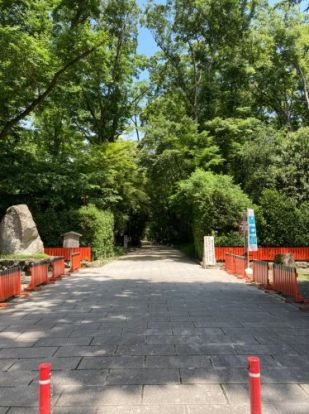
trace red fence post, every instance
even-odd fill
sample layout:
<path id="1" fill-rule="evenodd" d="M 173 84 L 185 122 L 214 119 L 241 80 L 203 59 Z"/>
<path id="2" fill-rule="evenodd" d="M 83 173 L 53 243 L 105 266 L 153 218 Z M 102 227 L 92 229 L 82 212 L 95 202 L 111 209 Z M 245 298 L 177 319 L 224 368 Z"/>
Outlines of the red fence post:
<path id="1" fill-rule="evenodd" d="M 248 361 L 249 386 L 250 403 L 251 409 L 251 414 L 262 414 L 261 395 L 260 371 L 260 361 L 258 357 L 254 356 L 249 356 L 247 361 Z"/>
<path id="2" fill-rule="evenodd" d="M 39 414 L 49 414 L 51 413 L 50 409 L 51 405 L 51 364 L 49 363 L 41 363 L 39 366 Z"/>

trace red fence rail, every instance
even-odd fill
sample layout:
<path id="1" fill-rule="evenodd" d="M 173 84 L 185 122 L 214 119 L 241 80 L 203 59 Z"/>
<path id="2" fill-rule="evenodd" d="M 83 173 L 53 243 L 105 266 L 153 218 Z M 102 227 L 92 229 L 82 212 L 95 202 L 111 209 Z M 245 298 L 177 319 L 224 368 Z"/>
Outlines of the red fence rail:
<path id="1" fill-rule="evenodd" d="M 242 256 L 235 255 L 227 253 L 225 257 L 225 268 L 228 273 L 235 275 L 241 278 L 245 278 L 246 280 L 246 273 L 245 271 L 247 262 L 246 257 Z"/>
<path id="2" fill-rule="evenodd" d="M 309 247 L 260 247 L 257 252 L 250 252 L 250 259 L 255 260 L 264 260 L 273 261 L 276 254 L 284 254 L 291 253 L 296 261 L 304 261 L 309 260 Z M 244 247 L 237 246 L 239 247 L 215 247 L 216 259 L 220 261 L 224 261 L 226 253 L 237 255 L 244 255 Z"/>
<path id="3" fill-rule="evenodd" d="M 0 272 L 0 303 L 14 296 L 17 296 L 21 294 L 21 270 L 19 267 L 15 267 Z M 5 304 L 0 304 L 0 307 L 5 307 Z"/>
<path id="4" fill-rule="evenodd" d="M 81 260 L 80 253 L 76 252 L 75 252 L 71 254 L 71 270 L 72 272 L 77 271 L 80 267 Z"/>
<path id="5" fill-rule="evenodd" d="M 49 283 L 48 282 L 48 267 L 49 265 L 47 261 L 39 261 L 41 262 L 32 263 L 30 267 L 30 271 L 31 277 L 30 282 L 26 290 L 35 290 L 38 286 Z"/>
<path id="6" fill-rule="evenodd" d="M 308 302 L 300 293 L 297 281 L 297 277 L 298 277 L 296 269 L 291 267 L 286 266 L 277 264 L 274 264 L 273 269 L 273 289 L 282 294 L 292 298 L 297 302 Z"/>
<path id="7" fill-rule="evenodd" d="M 76 252 L 80 253 L 81 260 L 91 261 L 91 247 L 89 246 L 87 247 L 66 248 L 62 247 L 48 247 L 44 248 L 44 252 L 49 255 L 52 256 L 62 256 L 67 260 L 69 261 L 71 257 L 71 254 Z"/>
<path id="8" fill-rule="evenodd" d="M 65 262 L 64 257 L 55 257 L 51 262 L 52 267 L 53 271 L 52 278 L 51 276 L 50 280 L 54 281 L 60 278 L 65 274 Z"/>
<path id="9" fill-rule="evenodd" d="M 235 274 L 235 256 L 233 254 L 227 253 L 225 255 L 225 270 L 230 274 Z"/>
<path id="10" fill-rule="evenodd" d="M 246 273 L 245 271 L 247 262 L 246 257 L 236 255 L 234 261 L 235 259 L 235 274 L 241 278 L 246 278 Z"/>
<path id="11" fill-rule="evenodd" d="M 268 262 L 255 260 L 253 262 L 253 282 L 260 285 L 264 286 L 267 290 L 271 288 L 270 280 L 269 282 Z"/>

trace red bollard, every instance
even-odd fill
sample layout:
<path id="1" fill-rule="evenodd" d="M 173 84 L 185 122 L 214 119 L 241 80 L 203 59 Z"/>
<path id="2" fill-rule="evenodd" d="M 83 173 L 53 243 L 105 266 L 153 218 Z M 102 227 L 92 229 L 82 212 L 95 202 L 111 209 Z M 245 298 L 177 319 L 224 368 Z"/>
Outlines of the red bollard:
<path id="1" fill-rule="evenodd" d="M 50 414 L 51 412 L 50 405 L 51 407 L 51 364 L 49 363 L 41 363 L 39 366 L 39 414 Z"/>
<path id="2" fill-rule="evenodd" d="M 251 404 L 251 414 L 262 414 L 261 395 L 260 371 L 260 359 L 255 356 L 249 356 L 248 359 L 249 382 L 250 406 Z"/>

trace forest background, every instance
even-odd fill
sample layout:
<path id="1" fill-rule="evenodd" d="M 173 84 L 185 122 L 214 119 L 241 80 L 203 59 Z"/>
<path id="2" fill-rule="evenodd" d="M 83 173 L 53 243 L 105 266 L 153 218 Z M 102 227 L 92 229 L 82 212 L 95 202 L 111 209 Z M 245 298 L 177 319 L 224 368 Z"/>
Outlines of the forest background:
<path id="1" fill-rule="evenodd" d="M 130 235 L 134 245 L 144 236 L 163 243 L 188 244 L 200 255 L 203 235 L 215 235 L 216 245 L 239 245 L 243 243 L 239 230 L 242 211 L 248 207 L 255 207 L 259 245 L 309 246 L 309 187 L 308 176 L 309 154 L 309 43 L 308 9 L 302 1 L 226 0 L 183 0 L 149 1 L 142 5 L 130 0 L 0 0 L 0 218 L 11 204 L 27 203 L 32 212 L 45 245 L 60 245 L 62 233 L 69 230 L 81 231 L 84 244 L 92 244 L 96 257 L 113 255 L 114 242 L 121 244 L 124 233 Z M 156 46 L 153 56 L 138 54 L 138 30 L 151 31 Z"/>

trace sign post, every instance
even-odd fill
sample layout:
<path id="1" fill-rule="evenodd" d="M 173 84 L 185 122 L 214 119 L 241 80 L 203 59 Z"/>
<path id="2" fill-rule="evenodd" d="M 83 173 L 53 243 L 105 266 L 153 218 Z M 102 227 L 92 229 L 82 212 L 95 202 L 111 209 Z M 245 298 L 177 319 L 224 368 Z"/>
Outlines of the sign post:
<path id="1" fill-rule="evenodd" d="M 204 243 L 203 262 L 203 267 L 206 268 L 206 266 L 215 266 L 216 264 L 215 250 L 214 237 L 212 236 L 204 236 Z"/>
<path id="2" fill-rule="evenodd" d="M 248 266 L 247 266 L 249 269 L 249 252 L 253 252 L 258 250 L 257 239 L 256 228 L 254 210 L 249 208 L 247 210 L 247 256 Z"/>

